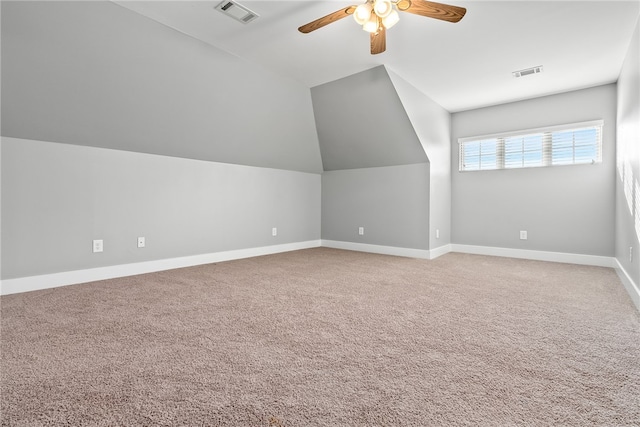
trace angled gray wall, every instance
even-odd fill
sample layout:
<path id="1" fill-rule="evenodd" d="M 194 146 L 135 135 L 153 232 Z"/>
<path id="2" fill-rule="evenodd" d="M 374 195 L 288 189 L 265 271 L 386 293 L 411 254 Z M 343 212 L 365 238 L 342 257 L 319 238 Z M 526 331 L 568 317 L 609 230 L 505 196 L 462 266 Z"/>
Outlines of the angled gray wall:
<path id="1" fill-rule="evenodd" d="M 10 279 L 228 251 L 320 240 L 321 162 L 309 89 L 287 80 L 109 2 L 1 2 L 2 122 L 0 149 L 1 279 Z M 104 239 L 104 253 L 92 254 L 91 240 Z M 146 248 L 136 248 L 136 237 L 146 236 Z M 271 236 L 271 227 L 278 227 L 278 236 Z"/>
<path id="2" fill-rule="evenodd" d="M 524 249 L 611 257 L 614 253 L 616 94 L 616 86 L 612 84 L 593 88 L 452 114 L 453 141 L 451 146 L 452 188 L 452 243 L 503 248 Z M 601 164 L 470 172 L 458 172 L 458 138 L 587 121 L 604 119 L 603 144 L 603 160 Z M 528 240 L 519 240 L 519 230 L 528 230 Z"/>
<path id="3" fill-rule="evenodd" d="M 312 88 L 311 92 L 323 166 L 325 171 L 402 165 L 428 162 L 427 158 L 384 66 L 379 66 L 369 70 Z"/>
<path id="4" fill-rule="evenodd" d="M 429 182 L 430 190 L 429 217 L 429 244 L 431 250 L 451 243 L 451 155 L 450 151 L 451 137 L 451 114 L 392 70 L 387 70 L 404 108 L 429 160 L 430 166 Z"/>
<path id="5" fill-rule="evenodd" d="M 330 83 L 315 87 L 311 90 L 324 170 L 322 181 L 322 238 L 326 240 L 413 249 L 427 250 L 449 244 L 450 238 L 450 114 L 407 82 L 384 66 L 380 66 Z M 365 227 L 365 235 L 357 235 L 358 227 Z"/>
<path id="6" fill-rule="evenodd" d="M 640 290 L 640 21 L 636 27 L 617 85 L 617 131 L 616 196 L 615 257 L 635 284 L 636 288 Z M 640 310 L 640 291 L 635 298 L 636 304 Z M 628 255 L 631 247 L 633 252 L 632 258 Z"/>
<path id="7" fill-rule="evenodd" d="M 3 2 L 2 6 L 2 136 L 75 144 L 229 163 L 320 173 L 322 168 L 309 90 L 298 83 L 281 77 L 110 2 L 101 1 Z"/>

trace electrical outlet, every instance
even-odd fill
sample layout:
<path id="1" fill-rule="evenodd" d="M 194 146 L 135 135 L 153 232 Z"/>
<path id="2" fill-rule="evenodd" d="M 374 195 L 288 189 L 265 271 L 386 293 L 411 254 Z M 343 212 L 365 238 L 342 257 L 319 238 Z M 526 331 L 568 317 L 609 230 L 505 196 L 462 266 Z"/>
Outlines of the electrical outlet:
<path id="1" fill-rule="evenodd" d="M 358 230 L 358 234 L 360 235 L 364 235 L 364 227 L 359 227 Z"/>
<path id="2" fill-rule="evenodd" d="M 527 231 L 523 230 L 521 230 L 520 233 L 520 240 L 527 240 L 528 236 L 527 235 Z"/>
<path id="3" fill-rule="evenodd" d="M 439 239 L 440 237 L 440 230 L 438 229 L 436 229 L 436 239 Z"/>
<path id="4" fill-rule="evenodd" d="M 92 249 L 94 254 L 95 253 L 103 252 L 103 240 L 101 239 L 99 240 L 93 240 L 93 244 Z"/>
<path id="5" fill-rule="evenodd" d="M 272 236 L 275 236 L 273 237 L 277 236 L 277 227 L 273 227 L 272 230 Z"/>
<path id="6" fill-rule="evenodd" d="M 630 246 L 629 249 L 629 261 L 632 262 L 633 262 L 633 246 Z"/>
<path id="7" fill-rule="evenodd" d="M 138 237 L 137 240 L 137 247 L 140 248 L 144 248 L 146 244 L 145 237 Z"/>

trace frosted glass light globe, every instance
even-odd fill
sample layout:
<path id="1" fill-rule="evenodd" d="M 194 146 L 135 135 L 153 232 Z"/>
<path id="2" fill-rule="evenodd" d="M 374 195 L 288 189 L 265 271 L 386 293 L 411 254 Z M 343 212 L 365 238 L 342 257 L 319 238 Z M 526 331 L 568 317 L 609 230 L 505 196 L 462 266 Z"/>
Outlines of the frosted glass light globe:
<path id="1" fill-rule="evenodd" d="M 378 30 L 378 18 L 375 14 L 371 14 L 371 15 L 370 19 L 366 22 L 365 22 L 362 29 L 370 33 L 376 33 Z"/>
<path id="2" fill-rule="evenodd" d="M 375 14 L 382 18 L 384 18 L 388 16 L 392 13 L 393 9 L 392 4 L 390 0 L 376 0 L 374 6 L 374 10 Z"/>
<path id="3" fill-rule="evenodd" d="M 385 28 L 388 29 L 392 27 L 394 25 L 399 21 L 399 15 L 397 11 L 396 10 L 392 10 L 392 12 L 386 17 L 382 19 L 382 22 Z"/>
<path id="4" fill-rule="evenodd" d="M 372 12 L 372 7 L 370 3 L 366 3 L 364 4 L 360 4 L 356 9 L 353 15 L 355 20 L 359 25 L 363 25 L 370 19 Z"/>

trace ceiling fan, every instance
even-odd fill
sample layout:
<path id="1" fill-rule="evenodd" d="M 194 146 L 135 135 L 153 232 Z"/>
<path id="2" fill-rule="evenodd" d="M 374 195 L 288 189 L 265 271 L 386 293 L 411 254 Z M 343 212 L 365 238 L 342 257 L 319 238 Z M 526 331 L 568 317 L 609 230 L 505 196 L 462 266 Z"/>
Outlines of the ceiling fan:
<path id="1" fill-rule="evenodd" d="M 405 12 L 455 23 L 461 20 L 466 12 L 465 8 L 423 0 L 367 0 L 362 4 L 349 6 L 332 13 L 299 27 L 298 30 L 303 33 L 309 33 L 352 14 L 358 24 L 362 25 L 363 29 L 370 33 L 371 54 L 378 54 L 386 51 L 386 31 L 399 21 L 398 11 Z"/>

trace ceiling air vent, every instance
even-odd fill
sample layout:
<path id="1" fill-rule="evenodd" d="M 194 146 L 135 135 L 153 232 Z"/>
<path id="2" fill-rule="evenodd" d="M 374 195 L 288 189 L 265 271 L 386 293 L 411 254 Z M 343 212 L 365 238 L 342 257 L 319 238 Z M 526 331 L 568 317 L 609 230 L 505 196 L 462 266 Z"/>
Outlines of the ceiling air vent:
<path id="1" fill-rule="evenodd" d="M 242 23 L 246 24 L 258 18 L 260 16 L 247 8 L 241 5 L 234 1 L 226 0 L 214 8 L 219 11 Z"/>
<path id="2" fill-rule="evenodd" d="M 540 73 L 544 70 L 542 66 L 538 66 L 530 68 L 512 72 L 513 76 L 517 78 L 529 75 Z"/>

